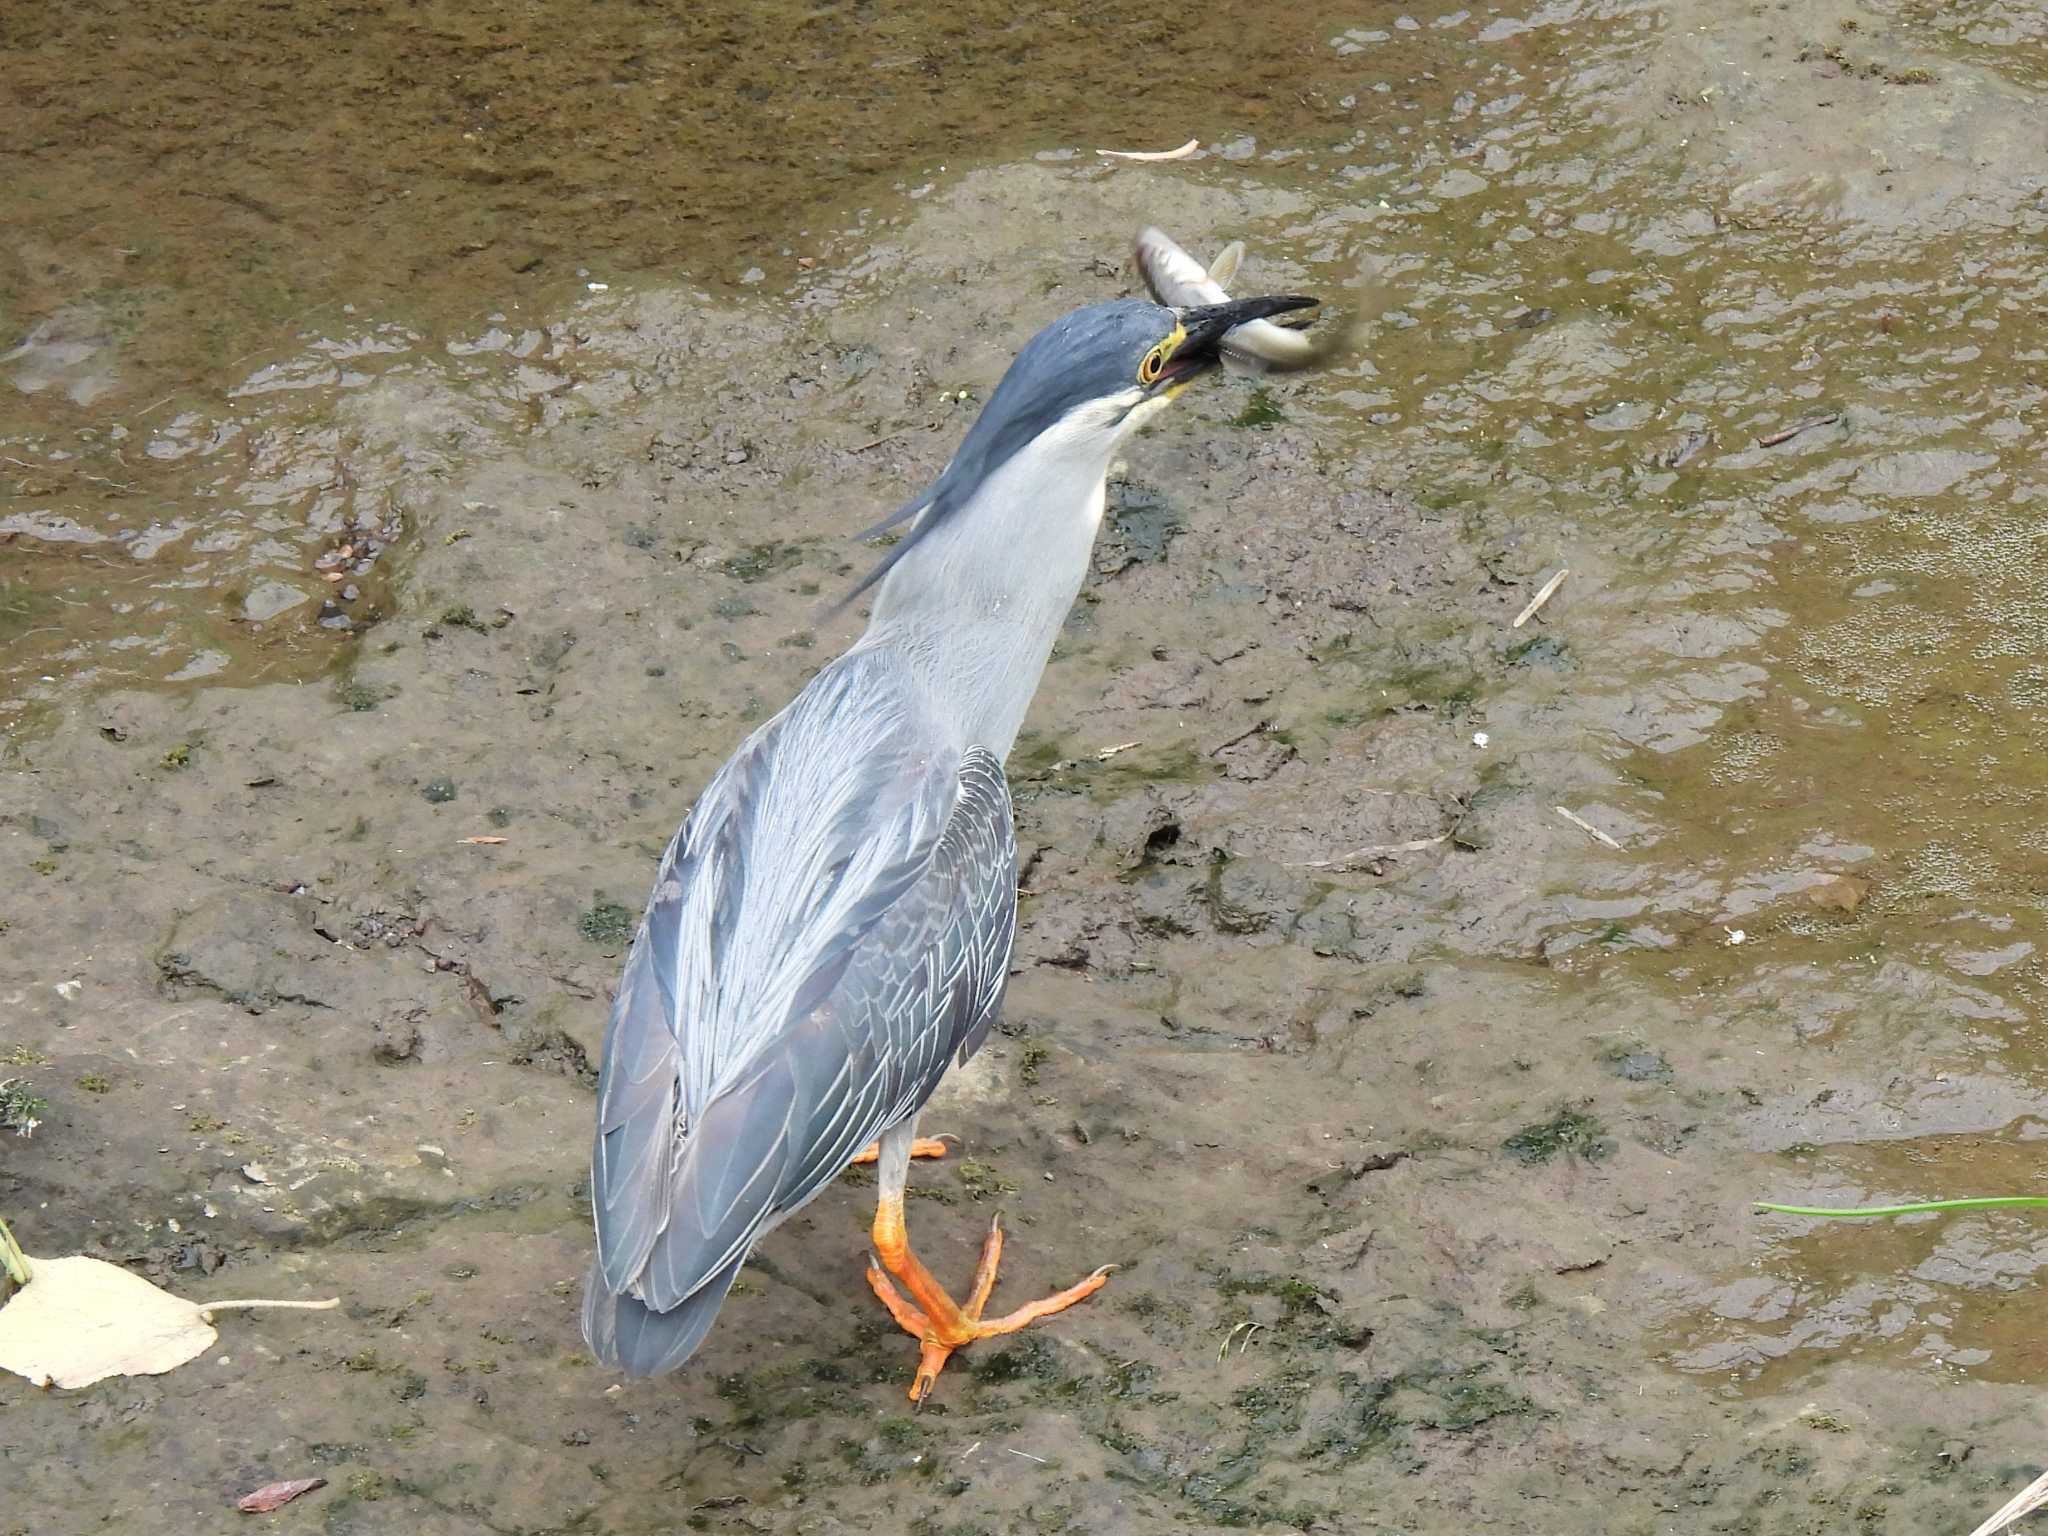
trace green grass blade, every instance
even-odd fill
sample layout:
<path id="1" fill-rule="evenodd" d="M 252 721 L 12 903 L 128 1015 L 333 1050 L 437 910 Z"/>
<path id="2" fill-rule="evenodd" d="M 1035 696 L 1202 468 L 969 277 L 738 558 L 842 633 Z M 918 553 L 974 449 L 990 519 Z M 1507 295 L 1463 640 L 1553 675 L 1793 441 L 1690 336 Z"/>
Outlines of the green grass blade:
<path id="1" fill-rule="evenodd" d="M 1784 1214 L 1820 1218 L 1881 1218 L 1928 1212 L 2019 1207 L 2048 1206 L 2048 1196 L 2000 1196 L 1940 1200 L 1870 1208 L 1826 1208 L 1797 1206 L 1761 1201 L 1752 1202 L 1756 1209 Z"/>
<path id="2" fill-rule="evenodd" d="M 0 1220 L 0 1267 L 17 1286 L 25 1286 L 31 1281 L 31 1271 L 26 1257 L 15 1241 L 5 1222 Z"/>

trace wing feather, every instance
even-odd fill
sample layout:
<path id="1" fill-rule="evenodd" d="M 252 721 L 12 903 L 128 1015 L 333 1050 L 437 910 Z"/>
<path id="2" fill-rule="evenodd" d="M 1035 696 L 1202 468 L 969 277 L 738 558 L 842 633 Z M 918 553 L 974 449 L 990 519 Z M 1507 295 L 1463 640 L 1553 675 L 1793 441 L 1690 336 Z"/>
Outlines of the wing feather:
<path id="1" fill-rule="evenodd" d="M 1014 925 L 1016 860 L 1010 801 L 999 763 L 989 752 L 942 750 L 904 676 L 856 650 L 821 673 L 791 707 L 759 730 L 714 779 L 665 854 L 608 1023 L 591 1175 L 599 1252 L 590 1283 L 660 1316 L 729 1274 L 761 1231 L 820 1191 L 865 1143 L 921 1106 L 952 1059 L 972 1054 L 1000 1003 Z M 624 1320 L 673 1344 L 684 1335 L 594 1297 L 585 1317 Z M 613 1321 L 605 1358 L 681 1360 L 650 1347 L 628 1352 Z"/>
<path id="2" fill-rule="evenodd" d="M 876 1073 L 859 1091 L 820 1097 L 801 1136 L 811 1149 L 783 1198 L 793 1210 L 836 1178 L 849 1159 L 884 1130 L 915 1113 L 932 1094 L 949 1065 L 972 1054 L 1000 1009 L 1015 928 L 1017 863 L 1011 802 L 998 760 L 976 748 L 964 755 L 958 774 L 958 798 L 923 879 L 897 901 L 862 944 L 828 1007 L 810 1021 L 815 1031 L 798 1045 L 807 1060 L 823 1061 L 842 1053 L 874 1052 Z"/>

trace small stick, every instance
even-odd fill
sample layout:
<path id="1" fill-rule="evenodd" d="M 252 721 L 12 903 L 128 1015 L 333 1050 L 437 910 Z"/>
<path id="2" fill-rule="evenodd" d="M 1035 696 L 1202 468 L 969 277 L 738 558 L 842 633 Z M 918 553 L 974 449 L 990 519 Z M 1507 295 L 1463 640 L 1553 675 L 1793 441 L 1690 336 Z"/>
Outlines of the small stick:
<path id="1" fill-rule="evenodd" d="M 1838 411 L 1829 411 L 1805 419 L 1791 426 L 1756 439 L 1758 447 L 1776 446 L 1812 429 L 1839 421 L 1842 414 Z"/>
<path id="2" fill-rule="evenodd" d="M 1360 858 L 1420 851 L 1443 842 L 1451 836 L 1450 831 L 1433 837 L 1414 839 L 1399 843 L 1364 846 L 1333 859 L 1289 864 L 1293 868 L 1329 868 L 1347 864 Z"/>
<path id="3" fill-rule="evenodd" d="M 1522 627 L 1541 610 L 1557 591 L 1569 573 L 1569 568 L 1562 568 L 1546 581 L 1530 601 L 1513 621 L 1512 627 L 1518 629 Z"/>
<path id="4" fill-rule="evenodd" d="M 1208 749 L 1208 755 L 1214 755 L 1268 729 L 1270 722 L 1263 719 L 1238 734 Z"/>
<path id="5" fill-rule="evenodd" d="M 1191 139 L 1176 149 L 1165 151 L 1122 151 L 1097 149 L 1098 155 L 1137 162 L 1158 162 L 1185 159 L 1196 153 L 1200 147 L 1199 139 Z"/>
<path id="6" fill-rule="evenodd" d="M 63 464 L 37 465 L 10 455 L 0 455 L 0 461 L 33 471 L 59 471 L 76 475 L 84 479 L 132 493 L 136 488 L 132 485 L 89 473 L 77 466 Z"/>
<path id="7" fill-rule="evenodd" d="M 885 444 L 905 435 L 909 429 L 905 428 L 881 436 L 854 447 L 849 451 L 855 453 L 863 453 Z"/>
<path id="8" fill-rule="evenodd" d="M 1105 748 L 1095 754 L 1095 760 L 1099 762 L 1107 761 L 1124 752 L 1132 749 L 1142 744 L 1137 741 L 1130 741 Z"/>
<path id="9" fill-rule="evenodd" d="M 1552 807 L 1556 813 L 1603 844 L 1613 849 L 1621 850 L 1623 845 L 1613 837 L 1571 811 L 1561 806 Z"/>
<path id="10" fill-rule="evenodd" d="M 264 1299 L 237 1299 L 196 1304 L 203 1319 L 209 1319 L 214 1312 L 231 1309 L 264 1309 L 331 1310 L 341 1306 L 341 1299 L 336 1297 L 321 1301 L 278 1300 Z"/>
<path id="11" fill-rule="evenodd" d="M 1047 1463 L 1047 1459 L 1012 1448 L 1005 1448 L 1009 1453 L 1042 1465 Z"/>

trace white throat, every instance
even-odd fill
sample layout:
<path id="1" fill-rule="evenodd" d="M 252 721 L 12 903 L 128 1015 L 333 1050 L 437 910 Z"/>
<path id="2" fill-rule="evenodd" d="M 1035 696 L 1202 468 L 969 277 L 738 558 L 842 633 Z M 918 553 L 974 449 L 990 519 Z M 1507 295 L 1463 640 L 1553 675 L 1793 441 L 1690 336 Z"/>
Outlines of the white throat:
<path id="1" fill-rule="evenodd" d="M 1146 399 L 1134 388 L 1123 395 L 1081 406 L 1042 433 L 990 474 L 969 500 L 922 536 L 882 581 L 861 646 L 886 646 L 900 652 L 926 680 L 934 706 L 958 731 L 957 746 L 980 745 L 1003 758 L 1014 742 L 1057 635 L 1086 576 L 1104 507 L 1106 470 L 1122 439 L 1169 402 L 1164 396 Z"/>

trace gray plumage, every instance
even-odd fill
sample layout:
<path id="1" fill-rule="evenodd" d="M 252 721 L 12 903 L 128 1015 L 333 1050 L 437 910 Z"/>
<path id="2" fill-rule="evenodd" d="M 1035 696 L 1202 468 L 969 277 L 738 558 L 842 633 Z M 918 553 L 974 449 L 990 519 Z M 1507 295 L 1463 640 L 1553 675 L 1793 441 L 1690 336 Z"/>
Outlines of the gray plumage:
<path id="1" fill-rule="evenodd" d="M 1220 337 L 1222 319 L 1124 300 L 1083 310 L 1050 326 L 1019 355 L 945 473 L 898 515 L 919 521 L 869 581 L 880 582 L 867 632 L 746 741 L 709 784 L 663 857 L 607 1023 L 591 1175 L 598 1250 L 586 1286 L 583 1331 L 597 1357 L 638 1376 L 674 1369 L 700 1345 L 752 1244 L 832 1182 L 854 1155 L 886 1133 L 899 1148 L 946 1070 L 978 1048 L 1000 1008 L 1016 921 L 1016 854 L 1011 803 L 1001 768 L 1088 564 L 1110 455 L 1124 434 L 1172 392 L 1138 385 L 1133 370 L 1191 314 Z M 901 1187 L 901 1157 L 885 1158 L 883 1183 Z"/>
<path id="2" fill-rule="evenodd" d="M 978 1047 L 999 1007 L 1015 925 L 1016 857 L 1009 796 L 999 762 L 986 748 L 948 744 L 909 670 L 884 653 L 860 648 L 827 667 L 788 709 L 754 735 L 712 783 L 667 852 L 608 1027 L 592 1182 L 599 1248 L 585 1309 L 592 1348 L 637 1374 L 669 1369 L 695 1348 L 753 1240 L 822 1191 L 879 1133 L 916 1113 L 952 1062 Z"/>

